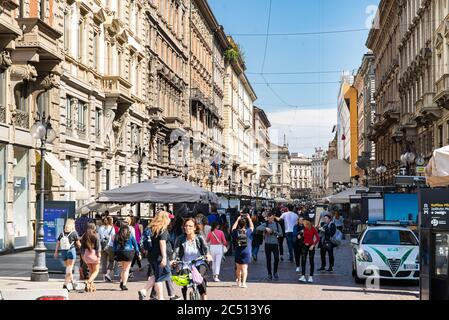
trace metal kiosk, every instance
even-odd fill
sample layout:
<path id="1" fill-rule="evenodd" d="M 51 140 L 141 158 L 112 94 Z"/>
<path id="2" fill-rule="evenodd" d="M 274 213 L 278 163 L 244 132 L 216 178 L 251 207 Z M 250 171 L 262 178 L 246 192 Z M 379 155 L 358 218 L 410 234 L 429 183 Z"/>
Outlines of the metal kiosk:
<path id="1" fill-rule="evenodd" d="M 449 215 L 449 188 L 437 189 L 424 188 L 419 190 L 418 194 L 419 204 L 420 258 L 420 294 L 421 300 L 449 300 Z"/>

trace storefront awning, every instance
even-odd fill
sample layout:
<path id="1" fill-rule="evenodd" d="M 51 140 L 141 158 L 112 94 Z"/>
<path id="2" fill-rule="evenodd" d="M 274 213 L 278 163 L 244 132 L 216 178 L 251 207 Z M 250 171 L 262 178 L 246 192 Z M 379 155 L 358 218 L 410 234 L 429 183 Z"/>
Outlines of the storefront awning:
<path id="1" fill-rule="evenodd" d="M 75 192 L 75 200 L 84 200 L 89 199 L 89 193 L 87 189 L 70 173 L 69 169 L 64 166 L 52 153 L 46 152 L 45 155 L 45 161 L 65 180 L 70 188 Z"/>

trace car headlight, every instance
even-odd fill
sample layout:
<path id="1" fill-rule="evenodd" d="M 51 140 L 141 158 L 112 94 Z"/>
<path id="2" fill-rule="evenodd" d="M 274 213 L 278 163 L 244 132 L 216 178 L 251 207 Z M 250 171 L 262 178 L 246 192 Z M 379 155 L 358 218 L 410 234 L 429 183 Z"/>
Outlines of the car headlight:
<path id="1" fill-rule="evenodd" d="M 372 258 L 369 252 L 362 249 L 360 249 L 359 251 L 358 249 L 357 256 L 358 260 L 366 262 L 372 262 Z"/>

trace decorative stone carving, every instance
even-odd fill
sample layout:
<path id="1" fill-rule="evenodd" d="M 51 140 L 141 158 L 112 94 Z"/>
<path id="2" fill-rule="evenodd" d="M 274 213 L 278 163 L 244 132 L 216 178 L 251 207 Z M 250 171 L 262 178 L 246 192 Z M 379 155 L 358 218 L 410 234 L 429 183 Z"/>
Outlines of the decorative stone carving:
<path id="1" fill-rule="evenodd" d="M 8 51 L 4 50 L 1 52 L 0 53 L 0 68 L 1 70 L 5 70 L 11 66 L 12 65 L 12 61 L 10 57 L 10 53 Z"/>
<path id="2" fill-rule="evenodd" d="M 59 88 L 60 84 L 60 76 L 54 73 L 51 72 L 42 80 L 41 85 L 45 90 L 48 90 L 52 88 Z"/>
<path id="3" fill-rule="evenodd" d="M 35 67 L 29 64 L 25 65 L 13 65 L 11 68 L 11 80 L 14 81 L 21 81 L 25 80 L 30 81 L 36 81 L 38 73 Z"/>

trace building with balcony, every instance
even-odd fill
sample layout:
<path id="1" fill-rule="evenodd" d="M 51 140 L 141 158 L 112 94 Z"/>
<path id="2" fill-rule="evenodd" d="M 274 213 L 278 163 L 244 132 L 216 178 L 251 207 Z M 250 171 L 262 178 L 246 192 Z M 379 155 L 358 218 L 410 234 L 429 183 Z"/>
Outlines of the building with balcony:
<path id="1" fill-rule="evenodd" d="M 366 45 L 373 52 L 375 61 L 374 61 L 376 88 L 374 98 L 376 102 L 376 109 L 372 129 L 369 135 L 369 139 L 375 143 L 375 163 L 374 167 L 376 168 L 383 162 L 387 169 L 384 178 L 385 183 L 392 183 L 394 175 L 398 173 L 400 164 L 399 161 L 402 148 L 400 144 L 396 142 L 401 140 L 404 136 L 404 131 L 401 130 L 400 123 L 401 114 L 400 105 L 400 99 L 398 87 L 400 74 L 399 53 L 399 45 L 400 41 L 399 32 L 400 25 L 399 14 L 399 5 L 400 1 L 386 0 L 380 1 L 378 15 L 375 20 L 380 22 L 370 30 Z"/>
<path id="2" fill-rule="evenodd" d="M 34 227 L 36 223 L 36 186 L 37 177 L 35 148 L 39 146 L 30 134 L 30 128 L 36 117 L 37 112 L 44 112 L 59 122 L 58 112 L 60 103 L 58 92 L 59 80 L 62 72 L 60 66 L 63 56 L 60 44 L 62 33 L 60 26 L 60 4 L 55 4 L 51 1 L 25 0 L 21 2 L 8 0 L 1 3 L 0 16 L 0 252 L 31 247 L 34 243 Z M 60 145 L 60 140 L 56 140 L 49 148 L 49 152 L 56 152 Z M 52 185 L 47 183 L 45 189 L 54 189 Z M 48 181 L 55 177 L 50 172 Z"/>
<path id="3" fill-rule="evenodd" d="M 312 156 L 311 161 L 311 170 L 312 178 L 311 176 L 312 181 L 311 192 L 313 198 L 320 198 L 324 196 L 325 188 L 325 163 L 326 155 L 325 151 L 321 148 L 315 148 L 315 152 Z"/>
<path id="4" fill-rule="evenodd" d="M 254 149 L 254 162 L 256 165 L 256 173 L 254 176 L 253 186 L 254 195 L 258 197 L 270 198 L 270 178 L 273 176 L 268 164 L 270 157 L 269 149 L 270 145 L 269 129 L 271 124 L 263 109 L 254 106 L 253 119 Z"/>
<path id="5" fill-rule="evenodd" d="M 254 177 L 256 173 L 256 164 L 254 160 L 254 136 L 255 132 L 253 128 L 254 123 L 253 118 L 254 102 L 257 98 L 256 94 L 245 74 L 245 64 L 239 55 L 234 58 L 227 58 L 225 81 L 224 110 L 223 114 L 224 122 L 224 143 L 227 147 L 228 160 L 227 175 L 231 176 L 231 180 L 236 183 L 242 181 L 243 185 L 243 194 L 249 195 L 251 193 L 250 184 L 254 184 Z M 232 38 L 228 37 L 231 46 L 235 48 L 235 44 Z"/>
<path id="6" fill-rule="evenodd" d="M 215 179 L 213 186 L 213 191 L 224 191 L 224 181 L 228 178 L 224 175 L 217 176 L 218 171 L 213 169 L 211 164 L 220 162 L 224 152 L 223 133 L 223 107 L 222 102 L 224 95 L 224 81 L 225 69 L 224 54 L 229 45 L 222 27 L 218 23 L 206 0 L 190 0 L 190 23 L 189 27 L 190 37 L 190 64 L 189 68 L 190 76 L 190 122 L 188 130 L 192 139 L 192 144 L 189 165 L 192 173 L 191 180 L 204 187 L 208 185 L 208 177 L 210 173 L 214 173 Z"/>
<path id="7" fill-rule="evenodd" d="M 300 153 L 291 153 L 290 164 L 290 180 L 291 186 L 290 195 L 291 199 L 306 199 L 311 196 L 312 188 L 312 158 L 307 157 Z"/>
<path id="8" fill-rule="evenodd" d="M 272 198 L 284 198 L 291 201 L 291 183 L 290 166 L 290 162 L 291 158 L 289 150 L 285 143 L 281 146 L 271 143 L 269 151 L 270 153 L 269 168 L 272 173 L 272 177 L 270 183 L 270 190 Z"/>
<path id="9" fill-rule="evenodd" d="M 362 63 L 356 74 L 354 82 L 354 87 L 357 91 L 358 129 L 358 156 L 356 164 L 359 169 L 360 176 L 357 182 L 360 185 L 367 185 L 374 181 L 369 179 L 374 177 L 375 170 L 372 170 L 375 163 L 375 144 L 367 138 L 372 129 L 372 123 L 375 113 L 375 102 L 374 98 L 375 88 L 374 55 L 370 52 L 363 56 Z"/>

